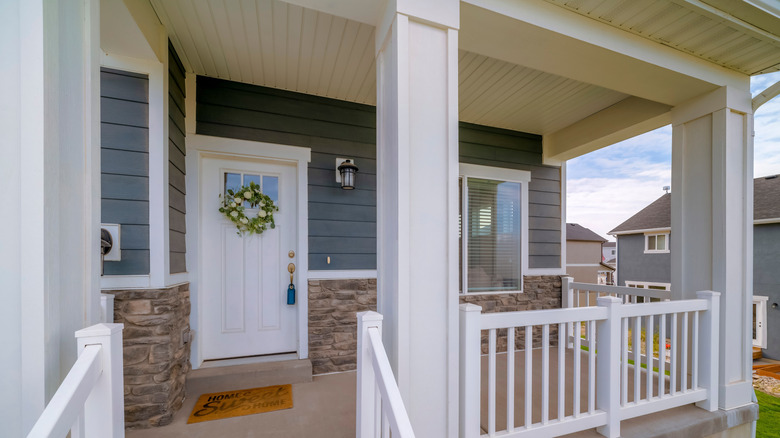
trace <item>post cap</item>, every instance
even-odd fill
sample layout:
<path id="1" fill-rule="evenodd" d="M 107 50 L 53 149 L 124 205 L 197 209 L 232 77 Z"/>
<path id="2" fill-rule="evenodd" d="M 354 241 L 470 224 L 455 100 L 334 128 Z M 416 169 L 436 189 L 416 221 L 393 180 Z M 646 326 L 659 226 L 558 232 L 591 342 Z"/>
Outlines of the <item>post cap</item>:
<path id="1" fill-rule="evenodd" d="M 120 332 L 123 330 L 124 325 L 120 323 L 99 323 L 83 329 L 79 330 L 75 332 L 75 337 L 78 338 L 96 337 L 103 336 L 109 336 L 115 333 Z"/>

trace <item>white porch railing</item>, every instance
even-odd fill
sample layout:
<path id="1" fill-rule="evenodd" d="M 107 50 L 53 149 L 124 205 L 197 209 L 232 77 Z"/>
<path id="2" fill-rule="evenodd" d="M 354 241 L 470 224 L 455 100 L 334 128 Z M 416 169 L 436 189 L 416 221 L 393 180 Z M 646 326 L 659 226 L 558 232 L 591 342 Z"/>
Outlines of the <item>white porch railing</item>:
<path id="1" fill-rule="evenodd" d="M 122 324 L 112 324 L 102 323 L 77 331 L 76 335 L 79 355 L 77 360 L 29 434 L 27 438 L 56 437 L 65 437 L 70 429 L 72 438 L 124 438 L 124 403 L 123 380 Z"/>
<path id="2" fill-rule="evenodd" d="M 671 300 L 671 292 L 667 290 L 649 289 L 621 286 L 613 286 L 574 282 L 570 277 L 562 277 L 562 308 L 573 308 L 595 306 L 597 297 L 607 296 L 616 297 L 624 304 L 631 304 L 646 303 Z M 589 349 L 593 333 L 591 325 L 585 325 L 580 333 L 582 345 Z M 657 358 L 653 358 L 654 362 L 653 366 L 657 368 L 663 367 L 658 358 L 663 358 L 668 362 L 670 358 L 668 349 L 664 355 L 659 354 Z M 572 347 L 574 328 L 570 323 L 569 328 L 568 346 Z M 653 322 L 659 321 L 649 321 L 647 333 L 653 333 Z M 659 344 L 665 337 L 665 332 L 659 330 Z M 629 346 L 629 353 L 633 353 L 633 345 L 639 345 L 635 342 L 631 342 Z M 646 364 L 645 355 L 639 350 L 642 361 Z M 641 336 L 641 330 L 637 329 L 635 334 Z"/>
<path id="3" fill-rule="evenodd" d="M 692 403 L 710 411 L 717 409 L 718 345 L 717 341 L 719 294 L 715 292 L 699 292 L 696 300 L 625 304 L 617 297 L 598 297 L 596 307 L 591 307 L 483 314 L 479 306 L 465 304 L 460 306 L 461 353 L 460 362 L 461 383 L 460 416 L 461 438 L 479 437 L 483 426 L 487 433 L 480 436 L 524 437 L 546 437 L 562 435 L 596 427 L 606 437 L 620 437 L 620 421 L 626 419 Z M 659 330 L 664 331 L 668 318 L 671 329 L 671 361 L 667 371 L 664 360 L 657 371 L 640 354 L 640 332 L 643 322 L 649 334 L 644 341 L 647 357 L 653 357 L 653 320 L 660 318 Z M 506 377 L 505 397 L 497 397 L 497 336 L 503 336 L 506 330 Z M 481 399 L 481 332 L 488 331 L 486 416 L 480 423 Z M 567 354 L 567 333 L 580 334 L 583 323 L 591 335 L 589 347 L 583 348 L 581 335 L 571 336 L 572 347 Z M 515 369 L 516 344 L 523 346 L 522 369 Z M 497 424 L 497 403 L 505 404 L 501 414 L 506 417 L 504 424 Z M 517 417 L 522 417 L 522 425 L 515 424 L 516 406 L 523 406 Z M 630 331 L 633 336 L 633 355 L 628 350 Z M 664 357 L 666 346 L 661 344 L 658 357 Z M 566 370 L 567 355 L 571 358 L 572 370 Z M 519 371 L 522 380 L 515 385 L 515 374 Z M 551 351 L 557 362 L 557 366 L 551 367 Z M 540 365 L 534 358 L 538 353 L 541 357 Z M 521 394 L 516 394 L 516 387 L 522 388 Z M 558 336 L 550 336 L 556 329 Z"/>
<path id="4" fill-rule="evenodd" d="M 382 314 L 370 311 L 357 314 L 358 323 L 357 332 L 358 339 L 357 352 L 357 420 L 356 429 L 358 438 L 379 437 L 389 437 L 391 430 L 393 438 L 414 438 L 414 433 L 382 342 Z"/>

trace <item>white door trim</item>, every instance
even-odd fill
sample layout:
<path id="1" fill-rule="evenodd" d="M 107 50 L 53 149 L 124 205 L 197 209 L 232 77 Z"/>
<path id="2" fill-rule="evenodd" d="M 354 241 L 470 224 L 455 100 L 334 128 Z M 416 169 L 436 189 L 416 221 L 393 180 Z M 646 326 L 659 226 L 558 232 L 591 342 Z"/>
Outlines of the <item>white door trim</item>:
<path id="1" fill-rule="evenodd" d="M 199 324 L 202 320 L 202 309 L 199 305 L 203 300 L 198 286 L 200 275 L 198 264 L 200 249 L 198 237 L 200 233 L 199 202 L 199 182 L 202 156 L 221 156 L 231 158 L 241 157 L 257 159 L 262 158 L 295 163 L 297 172 L 297 197 L 298 207 L 296 252 L 298 277 L 297 292 L 298 326 L 298 358 L 303 359 L 308 357 L 308 175 L 308 163 L 311 159 L 311 149 L 309 148 L 217 137 L 188 134 L 186 141 L 187 154 L 186 159 L 187 176 L 186 181 L 187 196 L 186 201 L 186 240 L 187 248 L 186 263 L 192 274 L 190 278 L 190 289 L 191 305 L 190 326 L 195 335 L 191 351 L 191 362 L 194 370 L 199 368 L 203 362 L 202 351 L 198 334 Z"/>

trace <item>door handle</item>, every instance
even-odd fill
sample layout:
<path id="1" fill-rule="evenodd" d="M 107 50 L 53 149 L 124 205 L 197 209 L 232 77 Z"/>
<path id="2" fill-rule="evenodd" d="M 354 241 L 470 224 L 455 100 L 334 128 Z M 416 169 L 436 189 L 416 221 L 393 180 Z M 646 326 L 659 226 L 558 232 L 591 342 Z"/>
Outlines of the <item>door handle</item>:
<path id="1" fill-rule="evenodd" d="M 295 263 L 288 263 L 288 271 L 290 274 L 290 283 L 287 290 L 287 305 L 295 305 L 295 287 L 293 283 L 293 274 L 295 271 Z"/>

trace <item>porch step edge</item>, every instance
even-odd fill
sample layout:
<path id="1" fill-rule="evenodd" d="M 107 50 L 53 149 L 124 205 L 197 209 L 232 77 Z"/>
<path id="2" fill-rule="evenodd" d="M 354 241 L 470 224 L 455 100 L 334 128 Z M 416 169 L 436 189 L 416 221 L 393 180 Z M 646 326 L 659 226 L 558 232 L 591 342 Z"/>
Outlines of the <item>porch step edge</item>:
<path id="1" fill-rule="evenodd" d="M 197 396 L 204 393 L 229 391 L 277 385 L 303 383 L 312 382 L 312 365 L 310 359 L 297 359 L 293 360 L 236 365 L 219 367 L 202 368 L 191 371 L 187 377 L 187 396 Z"/>

